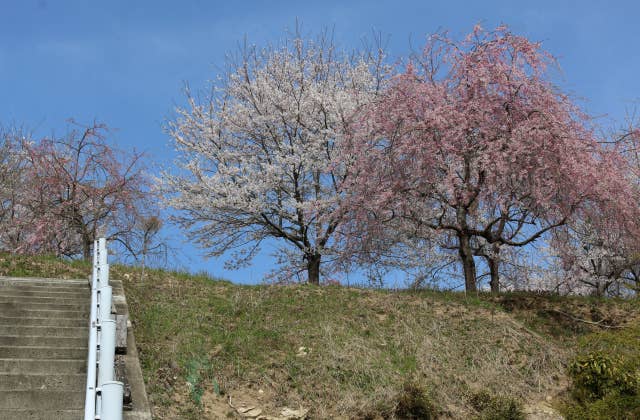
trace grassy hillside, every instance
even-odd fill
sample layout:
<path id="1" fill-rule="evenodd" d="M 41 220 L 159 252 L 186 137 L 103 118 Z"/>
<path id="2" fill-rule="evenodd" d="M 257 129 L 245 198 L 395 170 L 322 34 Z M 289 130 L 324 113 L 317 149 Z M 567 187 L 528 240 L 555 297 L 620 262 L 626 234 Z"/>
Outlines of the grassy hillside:
<path id="1" fill-rule="evenodd" d="M 254 412 L 277 417 L 285 408 L 307 411 L 310 418 L 423 418 L 429 412 L 443 418 L 518 418 L 523 413 L 555 413 L 559 409 L 570 416 L 593 411 L 592 418 L 598 418 L 598 409 L 576 402 L 569 390 L 568 367 L 577 355 L 599 351 L 618 359 L 632 372 L 640 365 L 638 346 L 640 307 L 637 301 L 603 300 L 524 294 L 466 296 L 461 293 L 379 291 L 333 287 L 287 286 L 240 286 L 206 277 L 151 269 L 142 282 L 138 269 L 115 265 L 111 275 L 124 281 L 147 387 L 157 419 L 237 418 L 240 412 L 253 407 Z M 88 276 L 89 267 L 82 263 L 67 263 L 49 258 L 26 258 L 5 256 L 0 257 L 0 274 L 58 277 Z M 629 409 L 622 407 L 619 418 L 628 418 Z"/>

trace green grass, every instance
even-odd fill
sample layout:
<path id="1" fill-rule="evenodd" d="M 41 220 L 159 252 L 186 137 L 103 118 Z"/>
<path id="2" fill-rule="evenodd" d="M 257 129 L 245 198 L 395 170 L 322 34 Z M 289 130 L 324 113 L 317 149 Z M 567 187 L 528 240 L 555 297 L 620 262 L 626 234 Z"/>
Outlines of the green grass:
<path id="1" fill-rule="evenodd" d="M 284 407 L 309 409 L 310 418 L 372 418 L 393 415 L 409 401 L 419 401 L 418 408 L 431 410 L 446 418 L 490 418 L 489 412 L 507 412 L 516 419 L 520 409 L 554 397 L 558 407 L 566 407 L 568 383 L 567 366 L 575 356 L 595 349 L 623 355 L 631 367 L 638 363 L 638 302 L 516 293 L 496 296 L 445 292 L 368 290 L 336 287 L 286 286 L 243 286 L 207 276 L 147 269 L 144 281 L 135 267 L 112 266 L 112 278 L 123 279 L 146 383 L 156 418 L 223 418 L 235 412 L 227 402 L 244 400 L 261 408 L 265 414 L 276 415 Z M 90 273 L 88 264 L 62 261 L 51 258 L 31 258 L 0 255 L 0 274 L 57 277 L 86 277 Z M 491 396 L 484 405 L 478 405 L 478 394 Z M 409 382 L 413 391 L 406 396 Z"/>
<path id="2" fill-rule="evenodd" d="M 35 277 L 62 278 L 66 279 L 77 278 L 88 278 L 90 271 L 90 264 L 83 261 L 75 260 L 61 260 L 54 256 L 39 256 L 35 257 L 0 253 L 0 275 L 4 276 L 25 277 Z"/>

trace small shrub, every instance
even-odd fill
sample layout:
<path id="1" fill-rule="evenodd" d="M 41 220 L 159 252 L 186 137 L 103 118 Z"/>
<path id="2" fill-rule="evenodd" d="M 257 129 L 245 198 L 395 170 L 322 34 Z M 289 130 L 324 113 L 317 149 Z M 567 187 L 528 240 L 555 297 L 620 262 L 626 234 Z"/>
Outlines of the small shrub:
<path id="1" fill-rule="evenodd" d="M 601 352 L 592 352 L 585 356 L 579 356 L 569 365 L 569 374 L 572 380 L 572 386 L 570 394 L 572 399 L 563 406 L 563 413 L 569 420 L 623 420 L 640 418 L 640 378 L 633 364 L 625 363 L 622 357 L 612 358 Z"/>
<path id="2" fill-rule="evenodd" d="M 572 380 L 572 397 L 581 402 L 592 402 L 601 399 L 609 394 L 624 396 L 630 396 L 637 395 L 639 386 L 639 380 L 637 374 L 628 371 L 622 368 L 622 361 L 613 359 L 599 352 L 595 352 L 587 355 L 576 358 L 569 368 L 569 374 Z"/>
<path id="3" fill-rule="evenodd" d="M 202 378 L 201 371 L 203 367 L 201 361 L 196 359 L 192 359 L 187 363 L 186 370 L 186 380 L 189 385 L 190 389 L 190 395 L 194 403 L 198 406 L 200 406 L 202 397 L 204 393 L 204 389 L 202 385 Z"/>
<path id="4" fill-rule="evenodd" d="M 477 411 L 479 419 L 486 420 L 523 420 L 525 417 L 521 404 L 512 398 L 499 395 L 493 395 L 489 392 L 484 390 L 472 394 L 469 399 L 471 406 Z"/>
<path id="5" fill-rule="evenodd" d="M 414 383 L 409 382 L 404 385 L 402 390 L 396 398 L 395 417 L 402 419 L 421 419 L 428 420 L 437 418 L 438 411 L 435 405 L 431 400 L 429 395 L 424 388 Z"/>

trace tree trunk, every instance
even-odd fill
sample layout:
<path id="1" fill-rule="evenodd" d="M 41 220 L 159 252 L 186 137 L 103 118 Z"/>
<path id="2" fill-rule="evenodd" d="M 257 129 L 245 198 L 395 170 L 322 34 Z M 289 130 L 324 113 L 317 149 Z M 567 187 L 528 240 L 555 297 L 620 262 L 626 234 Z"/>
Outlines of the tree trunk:
<path id="1" fill-rule="evenodd" d="M 494 245 L 492 248 L 492 254 L 486 257 L 490 272 L 491 279 L 490 280 L 490 289 L 493 294 L 497 294 L 500 292 L 499 277 L 499 254 L 500 250 L 499 247 Z"/>
<path id="2" fill-rule="evenodd" d="M 499 266 L 499 261 L 492 257 L 487 257 L 487 261 L 490 271 L 490 287 L 491 293 L 496 294 L 500 293 L 499 278 L 498 268 Z"/>
<path id="3" fill-rule="evenodd" d="M 307 256 L 307 265 L 308 279 L 308 283 L 315 285 L 320 285 L 320 269 L 321 255 L 317 254 L 312 254 Z"/>
<path id="4" fill-rule="evenodd" d="M 143 284 L 144 282 L 146 255 L 146 250 L 142 252 L 141 267 L 140 283 Z"/>
<path id="5" fill-rule="evenodd" d="M 90 261 L 92 258 L 92 254 L 91 249 L 92 245 L 92 241 L 84 240 L 83 243 L 83 260 L 86 261 Z"/>
<path id="6" fill-rule="evenodd" d="M 595 296 L 599 298 L 600 298 L 604 296 L 608 287 L 608 286 L 605 281 L 601 281 L 599 279 L 596 283 L 595 292 Z"/>
<path id="7" fill-rule="evenodd" d="M 465 235 L 458 235 L 459 243 L 459 255 L 462 263 L 465 280 L 465 290 L 473 292 L 477 291 L 476 278 L 476 269 L 469 237 Z"/>

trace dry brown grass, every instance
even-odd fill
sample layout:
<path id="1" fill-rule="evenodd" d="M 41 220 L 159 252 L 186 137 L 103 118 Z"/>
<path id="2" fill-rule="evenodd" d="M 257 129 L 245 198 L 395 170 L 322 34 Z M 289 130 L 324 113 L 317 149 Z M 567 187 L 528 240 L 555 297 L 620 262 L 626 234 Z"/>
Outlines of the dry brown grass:
<path id="1" fill-rule="evenodd" d="M 356 417 L 377 411 L 392 412 L 397 396 L 408 379 L 427 388 L 445 417 L 461 418 L 472 414 L 466 402 L 470 394 L 485 390 L 529 402 L 536 402 L 563 386 L 564 366 L 569 354 L 565 348 L 531 330 L 495 306 L 478 300 L 465 300 L 462 296 L 433 293 L 413 294 L 331 287 L 327 288 L 262 286 L 236 286 L 223 282 L 166 275 L 159 275 L 143 285 L 135 282 L 125 283 L 145 368 L 159 418 L 171 418 L 168 409 L 190 388 L 182 386 L 196 359 L 199 379 L 206 396 L 216 382 L 228 395 L 242 395 L 255 401 L 260 396 L 262 409 L 274 415 L 283 407 L 306 407 L 313 418 Z M 207 411 L 197 405 L 197 394 L 179 415 L 196 418 Z M 307 348 L 307 355 L 298 354 L 301 347 Z"/>

